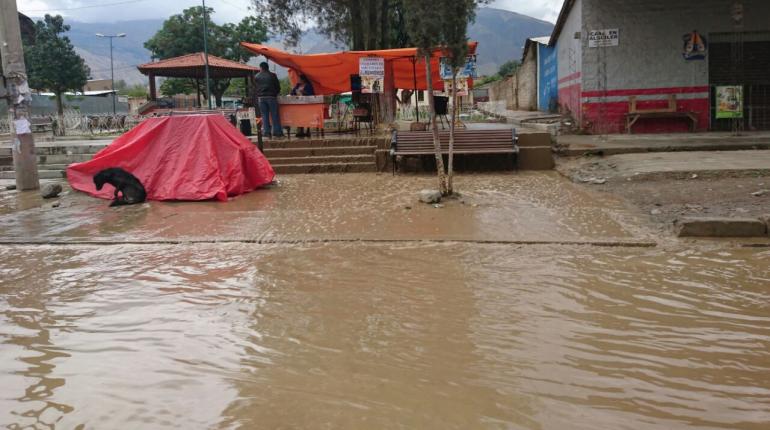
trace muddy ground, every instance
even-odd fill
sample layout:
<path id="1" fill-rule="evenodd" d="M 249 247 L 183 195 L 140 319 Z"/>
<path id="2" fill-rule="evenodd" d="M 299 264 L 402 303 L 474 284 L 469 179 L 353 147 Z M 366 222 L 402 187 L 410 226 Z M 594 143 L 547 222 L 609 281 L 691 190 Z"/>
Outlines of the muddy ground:
<path id="1" fill-rule="evenodd" d="M 611 159 L 599 158 L 587 161 L 583 156 L 579 158 L 563 158 L 559 160 L 557 170 L 585 188 L 618 197 L 627 203 L 630 209 L 642 216 L 646 216 L 659 230 L 672 231 L 675 219 L 687 216 L 718 217 L 758 217 L 770 214 L 770 176 L 762 172 L 683 172 L 659 174 L 633 175 L 613 174 L 616 170 Z"/>

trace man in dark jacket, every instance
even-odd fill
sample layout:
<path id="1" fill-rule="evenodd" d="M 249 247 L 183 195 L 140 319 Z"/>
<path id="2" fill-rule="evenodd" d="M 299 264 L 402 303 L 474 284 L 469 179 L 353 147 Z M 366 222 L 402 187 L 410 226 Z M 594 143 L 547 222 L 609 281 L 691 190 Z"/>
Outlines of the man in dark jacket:
<path id="1" fill-rule="evenodd" d="M 270 72 L 266 62 L 261 62 L 260 67 L 261 71 L 255 76 L 255 90 L 259 105 L 263 126 L 263 137 L 283 137 L 278 108 L 277 97 L 280 93 L 280 83 L 275 73 Z"/>

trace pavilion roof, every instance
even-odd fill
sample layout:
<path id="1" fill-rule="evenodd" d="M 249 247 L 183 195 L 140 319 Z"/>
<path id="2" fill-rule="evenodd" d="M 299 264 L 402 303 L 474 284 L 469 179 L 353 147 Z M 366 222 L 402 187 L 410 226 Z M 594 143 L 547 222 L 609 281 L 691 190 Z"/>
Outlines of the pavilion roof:
<path id="1" fill-rule="evenodd" d="M 205 58 L 202 52 L 190 54 L 139 65 L 138 69 L 142 74 L 166 77 L 195 78 L 205 79 Z M 237 62 L 225 59 L 208 54 L 209 71 L 209 75 L 211 79 L 242 77 L 246 77 L 259 71 L 258 68 Z"/>

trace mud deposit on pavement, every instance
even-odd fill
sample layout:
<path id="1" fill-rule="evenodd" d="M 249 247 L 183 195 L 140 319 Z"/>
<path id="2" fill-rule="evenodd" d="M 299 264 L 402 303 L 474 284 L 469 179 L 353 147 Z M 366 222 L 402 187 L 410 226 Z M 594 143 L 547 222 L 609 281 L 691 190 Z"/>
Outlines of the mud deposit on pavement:
<path id="1" fill-rule="evenodd" d="M 462 197 L 444 203 L 439 208 L 417 202 L 419 189 L 436 187 L 436 180 L 429 176 L 399 176 L 364 174 L 329 175 L 282 175 L 278 186 L 253 192 L 224 203 L 218 202 L 179 203 L 155 202 L 130 207 L 108 208 L 107 202 L 75 192 L 64 196 L 59 208 L 52 208 L 35 193 L 5 197 L 13 211 L 0 215 L 3 228 L 0 239 L 20 241 L 91 241 L 214 240 L 282 241 L 367 239 L 388 240 L 429 240 L 433 239 L 574 241 L 632 239 L 632 233 L 622 222 L 621 204 L 615 199 L 598 198 L 553 172 L 543 173 L 472 175 L 458 177 L 456 185 Z"/>
<path id="2" fill-rule="evenodd" d="M 35 194 L 1 193 L 0 199 L 0 353 L 0 427 L 45 429 L 288 428 L 357 429 L 421 428 L 612 429 L 706 428 L 765 429 L 770 417 L 770 252 L 765 248 L 740 248 L 726 243 L 695 245 L 670 239 L 659 242 L 648 225 L 628 213 L 622 200 L 570 182 L 553 172 L 492 175 L 464 175 L 456 180 L 461 196 L 438 207 L 417 203 L 417 192 L 436 183 L 429 176 L 351 175 L 285 176 L 279 185 L 223 203 L 160 203 L 110 209 L 106 202 L 75 193 L 62 196 L 56 209 Z"/>

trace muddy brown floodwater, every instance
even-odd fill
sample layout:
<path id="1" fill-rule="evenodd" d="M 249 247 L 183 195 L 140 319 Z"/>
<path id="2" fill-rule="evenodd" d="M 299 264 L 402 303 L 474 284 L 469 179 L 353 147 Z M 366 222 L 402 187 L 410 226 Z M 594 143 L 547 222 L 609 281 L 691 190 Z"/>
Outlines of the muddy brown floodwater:
<path id="1" fill-rule="evenodd" d="M 600 201 L 555 176 L 480 177 L 463 181 L 466 203 L 451 202 L 441 209 L 413 204 L 414 192 L 429 181 L 423 178 L 381 178 L 386 186 L 402 187 L 389 196 L 356 184 L 356 177 L 291 177 L 280 187 L 226 204 L 151 204 L 119 212 L 103 209 L 104 203 L 76 195 L 63 201 L 58 217 L 28 200 L 21 209 L 0 214 L 6 245 L 0 246 L 0 427 L 14 429 L 204 429 L 309 428 L 332 429 L 454 428 L 573 429 L 768 429 L 770 420 L 770 250 L 715 243 L 668 242 L 653 248 L 564 244 L 594 238 L 631 243 L 648 240 L 643 227 L 626 225 L 623 209 L 613 201 Z M 374 240 L 303 243 L 294 239 L 369 238 Z M 232 239 L 229 243 L 193 243 L 216 233 Z M 238 234 L 246 238 L 271 237 L 278 243 L 238 243 Z M 326 181 L 337 183 L 340 192 L 323 194 Z M 474 242 L 467 238 L 512 240 L 507 244 Z M 158 244 L 163 238 L 194 240 L 174 245 Z M 104 245 L 82 244 L 84 237 L 113 242 Z M 46 240 L 51 244 L 17 245 L 26 235 L 31 242 Z M 383 242 L 378 239 L 413 237 L 425 240 Z M 434 221 L 444 212 L 465 218 Z M 303 180 L 315 195 L 297 192 Z M 220 226 L 216 222 L 242 222 L 239 226 Z M 544 243 L 515 244 L 520 238 Z"/>

